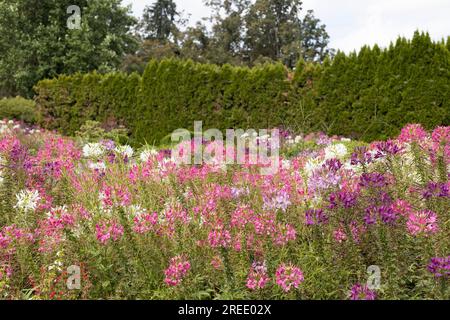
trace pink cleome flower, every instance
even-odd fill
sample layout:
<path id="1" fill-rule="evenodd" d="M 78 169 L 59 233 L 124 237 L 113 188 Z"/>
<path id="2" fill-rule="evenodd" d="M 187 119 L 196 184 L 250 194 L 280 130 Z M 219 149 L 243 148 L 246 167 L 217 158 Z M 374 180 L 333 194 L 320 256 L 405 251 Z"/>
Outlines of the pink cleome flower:
<path id="1" fill-rule="evenodd" d="M 114 221 L 104 221 L 101 223 L 96 225 L 96 235 L 97 239 L 101 244 L 106 245 L 112 238 L 113 242 L 118 240 L 123 236 L 124 230 L 123 226 L 122 226 Z"/>
<path id="2" fill-rule="evenodd" d="M 304 281 L 304 277 L 301 269 L 295 266 L 291 265 L 281 264 L 276 271 L 276 283 L 282 288 L 284 292 L 289 292 L 293 288 L 298 288 L 300 284 Z"/>
<path id="3" fill-rule="evenodd" d="M 407 226 L 408 231 L 411 235 L 416 236 L 422 234 L 426 236 L 436 233 L 438 230 L 437 218 L 437 214 L 432 211 L 428 210 L 423 210 L 418 212 L 411 212 L 408 217 Z"/>
<path id="4" fill-rule="evenodd" d="M 267 268 L 265 262 L 263 263 L 254 262 L 252 265 L 248 276 L 246 285 L 248 289 L 253 290 L 263 289 L 269 281 L 270 279 L 267 274 Z"/>
<path id="5" fill-rule="evenodd" d="M 399 137 L 398 138 L 399 141 L 404 143 L 419 142 L 420 142 L 427 138 L 428 135 L 424 128 L 419 124 L 410 124 L 403 128 Z"/>
<path id="6" fill-rule="evenodd" d="M 374 291 L 369 289 L 367 285 L 356 284 L 351 288 L 350 295 L 350 299 L 353 300 L 375 300 L 376 298 L 376 292 Z"/>
<path id="7" fill-rule="evenodd" d="M 178 286 L 182 281 L 191 267 L 190 262 L 186 260 L 185 256 L 180 255 L 173 257 L 170 261 L 170 265 L 165 271 L 165 283 L 170 286 Z"/>

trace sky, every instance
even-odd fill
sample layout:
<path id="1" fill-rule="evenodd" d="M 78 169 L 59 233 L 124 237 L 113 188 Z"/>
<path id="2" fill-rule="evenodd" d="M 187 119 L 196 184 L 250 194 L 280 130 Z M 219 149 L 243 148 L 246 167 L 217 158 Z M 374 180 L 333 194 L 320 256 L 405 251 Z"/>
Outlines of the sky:
<path id="1" fill-rule="evenodd" d="M 415 30 L 428 31 L 433 39 L 440 40 L 450 35 L 450 0 L 303 0 L 303 13 L 310 9 L 315 10 L 315 16 L 321 20 L 327 26 L 327 30 L 330 35 L 330 47 L 347 52 L 357 50 L 364 45 L 371 45 L 378 44 L 383 47 L 388 46 L 391 41 L 395 41 L 399 35 L 411 38 Z M 202 18 L 210 15 L 209 9 L 204 6 L 202 0 L 176 0 L 178 7 L 187 14 L 191 14 L 190 19 L 191 25 Z M 141 16 L 143 8 L 148 4 L 152 4 L 153 0 L 123 0 L 123 4 L 132 4 L 133 11 L 136 16 Z"/>

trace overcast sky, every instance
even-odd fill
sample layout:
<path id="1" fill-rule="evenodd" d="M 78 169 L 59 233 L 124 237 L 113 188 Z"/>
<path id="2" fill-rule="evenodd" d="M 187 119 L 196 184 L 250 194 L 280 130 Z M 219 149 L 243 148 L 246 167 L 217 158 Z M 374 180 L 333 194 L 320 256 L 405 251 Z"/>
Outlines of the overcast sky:
<path id="1" fill-rule="evenodd" d="M 357 49 L 366 44 L 372 45 L 376 43 L 382 46 L 386 46 L 400 35 L 410 38 L 416 29 L 430 32 L 432 38 L 439 40 L 450 35 L 450 0 L 303 0 L 304 13 L 309 9 L 313 9 L 316 16 L 327 25 L 327 30 L 331 38 L 331 47 L 348 52 Z M 176 0 L 179 9 L 191 14 L 190 23 L 192 24 L 204 17 L 209 16 L 209 10 L 203 6 L 203 0 Z M 153 0 L 122 0 L 127 4 L 132 4 L 135 15 L 140 16 L 145 5 L 153 3 Z"/>

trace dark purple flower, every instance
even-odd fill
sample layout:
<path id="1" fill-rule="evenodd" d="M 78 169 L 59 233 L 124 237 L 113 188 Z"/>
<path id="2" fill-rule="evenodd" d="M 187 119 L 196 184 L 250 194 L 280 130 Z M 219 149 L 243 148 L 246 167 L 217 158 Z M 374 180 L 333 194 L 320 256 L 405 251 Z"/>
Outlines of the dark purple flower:
<path id="1" fill-rule="evenodd" d="M 449 188 L 448 184 L 444 183 L 441 183 L 429 182 L 426 188 L 422 193 L 422 194 L 425 199 L 429 199 L 435 197 L 441 197 L 445 198 L 446 197 L 450 197 Z"/>
<path id="2" fill-rule="evenodd" d="M 377 208 L 374 206 L 369 206 L 369 207 L 365 209 L 365 213 L 366 213 L 363 219 L 366 225 L 372 225 L 376 224 L 378 216 Z"/>
<path id="3" fill-rule="evenodd" d="M 392 204 L 393 202 L 393 200 L 391 196 L 386 192 L 382 192 L 380 193 L 380 197 L 379 199 L 381 204 L 388 206 Z"/>
<path id="4" fill-rule="evenodd" d="M 397 214 L 394 211 L 390 206 L 380 206 L 378 210 L 379 213 L 382 221 L 387 224 L 391 224 L 396 222 L 398 218 Z"/>
<path id="5" fill-rule="evenodd" d="M 323 168 L 327 169 L 332 172 L 336 172 L 342 167 L 342 163 L 337 159 L 328 159 L 323 166 Z"/>
<path id="6" fill-rule="evenodd" d="M 356 147 L 354 152 L 351 157 L 351 164 L 357 166 L 355 165 L 362 164 L 368 164 L 372 162 L 373 160 L 371 154 L 367 152 L 367 148 L 363 146 L 361 147 Z"/>
<path id="7" fill-rule="evenodd" d="M 342 191 L 335 192 L 331 194 L 330 193 L 329 200 L 330 204 L 328 208 L 333 209 L 340 203 L 344 208 L 349 209 L 355 206 L 357 202 L 358 195 L 356 192 L 352 192 L 344 190 L 340 190 Z"/>
<path id="8" fill-rule="evenodd" d="M 439 257 L 435 257 L 431 259 L 429 264 L 428 266 L 428 270 L 438 278 L 446 277 L 450 277 L 450 256 L 446 257 L 442 257 L 444 258 Z"/>
<path id="9" fill-rule="evenodd" d="M 386 186 L 388 184 L 385 177 L 384 178 L 383 174 L 377 173 L 363 173 L 360 178 L 359 186 L 360 185 L 361 187 L 370 188 L 368 187 L 377 188 L 382 188 Z"/>
<path id="10" fill-rule="evenodd" d="M 387 155 L 395 155 L 399 153 L 402 149 L 397 143 L 392 140 L 389 140 L 385 142 L 378 142 L 375 146 L 376 148 L 376 152 L 375 159 L 378 159 L 383 158 Z"/>
<path id="11" fill-rule="evenodd" d="M 322 209 L 311 209 L 306 211 L 305 215 L 306 219 L 306 224 L 307 226 L 324 224 L 328 222 L 328 217 L 324 212 Z"/>

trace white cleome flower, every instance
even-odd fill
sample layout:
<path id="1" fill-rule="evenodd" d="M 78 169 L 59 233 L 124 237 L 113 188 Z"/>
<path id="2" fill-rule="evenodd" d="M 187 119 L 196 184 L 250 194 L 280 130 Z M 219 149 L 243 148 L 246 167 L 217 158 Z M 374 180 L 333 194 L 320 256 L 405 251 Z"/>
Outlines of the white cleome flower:
<path id="1" fill-rule="evenodd" d="M 307 175 L 310 176 L 314 173 L 315 170 L 319 168 L 323 165 L 323 160 L 322 162 L 319 158 L 311 159 L 313 158 L 309 159 L 305 165 L 304 169 Z"/>
<path id="2" fill-rule="evenodd" d="M 341 159 L 346 156 L 348 152 L 347 147 L 343 144 L 336 144 L 334 145 L 328 146 L 325 150 L 325 158 L 326 160 L 333 159 Z"/>
<path id="3" fill-rule="evenodd" d="M 104 162 L 100 161 L 101 162 L 95 162 L 89 163 L 89 168 L 93 170 L 102 171 L 106 170 L 106 164 Z"/>
<path id="4" fill-rule="evenodd" d="M 101 144 L 97 143 L 87 143 L 83 148 L 83 156 L 87 158 L 96 158 L 100 157 L 104 154 L 105 150 L 103 146 Z"/>
<path id="5" fill-rule="evenodd" d="M 36 190 L 22 190 L 16 195 L 17 201 L 15 208 L 22 210 L 26 212 L 31 211 L 35 211 L 37 207 L 38 203 L 40 199 L 39 192 Z"/>
<path id="6" fill-rule="evenodd" d="M 140 205 L 132 205 L 128 207 L 128 213 L 132 216 L 136 217 L 141 216 L 147 213 L 147 210 L 143 209 Z"/>
<path id="7" fill-rule="evenodd" d="M 133 156 L 134 152 L 131 146 L 127 145 L 122 145 L 124 146 L 119 146 L 115 148 L 115 152 L 119 154 L 123 157 L 131 158 Z"/>
<path id="8" fill-rule="evenodd" d="M 299 144 L 301 141 L 302 143 L 303 137 L 299 135 L 300 136 L 296 136 L 294 141 L 295 141 L 296 144 Z"/>
<path id="9" fill-rule="evenodd" d="M 286 170 L 289 170 L 291 167 L 291 161 L 286 159 L 283 159 L 282 162 L 282 168 Z"/>
<path id="10" fill-rule="evenodd" d="M 159 153 L 158 152 L 156 149 L 145 149 L 147 150 L 143 150 L 140 154 L 140 158 L 141 162 L 147 163 L 150 158 L 150 157 L 155 156 Z"/>

